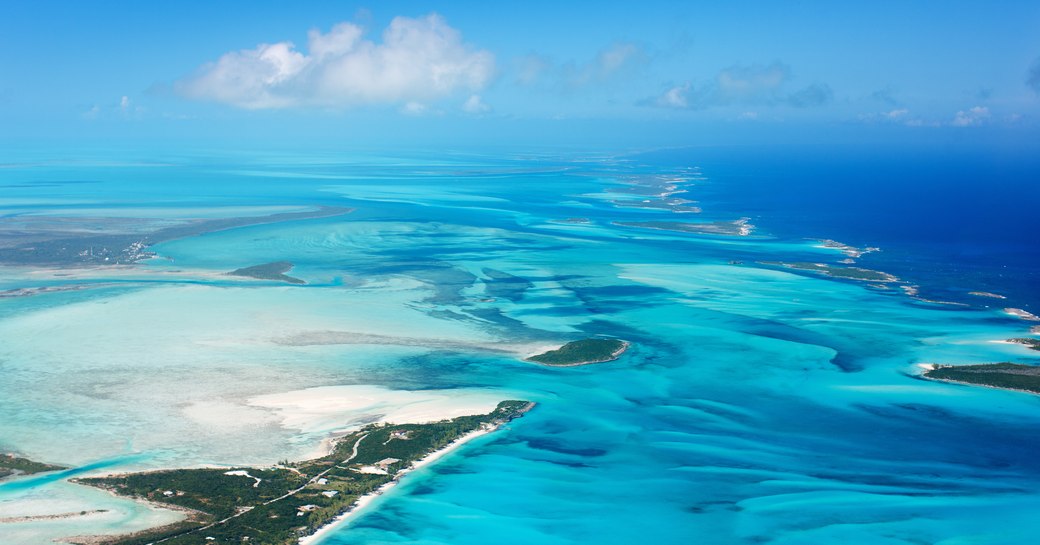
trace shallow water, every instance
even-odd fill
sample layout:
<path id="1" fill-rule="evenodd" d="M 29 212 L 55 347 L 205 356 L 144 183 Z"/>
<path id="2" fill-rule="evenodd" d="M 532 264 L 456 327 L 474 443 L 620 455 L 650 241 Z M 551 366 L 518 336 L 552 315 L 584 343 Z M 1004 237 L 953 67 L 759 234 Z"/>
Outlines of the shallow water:
<path id="1" fill-rule="evenodd" d="M 726 170 L 698 172 L 695 152 L 682 157 L 347 156 L 339 154 L 207 157 L 186 155 L 120 166 L 49 165 L 3 169 L 0 183 L 14 185 L 4 211 L 84 217 L 87 210 L 121 208 L 110 216 L 215 217 L 284 207 L 349 206 L 357 209 L 347 216 L 257 225 L 162 243 L 153 248 L 161 256 L 135 271 L 80 271 L 74 277 L 10 268 L 2 288 L 76 284 L 90 288 L 0 300 L 0 447 L 69 466 L 102 463 L 101 471 L 207 464 L 258 464 L 309 454 L 329 432 L 465 392 L 470 400 L 523 397 L 540 403 L 529 415 L 410 477 L 323 543 L 746 543 L 1023 543 L 1036 533 L 1040 463 L 1036 457 L 1040 399 L 1032 395 L 922 381 L 913 375 L 920 362 L 1038 361 L 1025 347 L 989 342 L 1025 334 L 1028 324 L 992 309 L 929 304 L 888 289 L 763 267 L 760 260 L 835 262 L 844 257 L 805 238 L 837 238 L 838 234 L 779 228 L 788 212 L 756 203 L 761 235 L 739 238 L 618 227 L 611 222 L 739 219 L 740 191 L 726 192 Z M 366 391 L 413 390 L 390 408 L 348 402 L 334 413 L 343 423 L 316 418 L 307 426 L 257 398 L 343 384 Z M 633 343 L 621 360 L 598 365 L 553 370 L 519 360 L 542 347 L 590 335 L 617 336 Z M 160 514 L 107 496 L 123 517 L 12 525 L 15 543 L 36 543 L 56 536 L 133 530 Z M 621 191 L 623 181 L 678 178 L 705 210 L 701 215 L 614 206 L 610 200 L 655 198 Z M 0 485 L 0 512 L 34 509 L 29 494 L 56 503 L 85 492 L 59 478 Z M 232 269 L 278 260 L 292 261 L 303 286 L 223 276 Z M 1037 302 L 1022 297 L 1006 305 L 1028 308 Z M 941 257 L 919 254 L 919 267 Z M 503 272 L 523 280 L 503 286 Z M 42 184 L 87 179 L 94 184 Z"/>

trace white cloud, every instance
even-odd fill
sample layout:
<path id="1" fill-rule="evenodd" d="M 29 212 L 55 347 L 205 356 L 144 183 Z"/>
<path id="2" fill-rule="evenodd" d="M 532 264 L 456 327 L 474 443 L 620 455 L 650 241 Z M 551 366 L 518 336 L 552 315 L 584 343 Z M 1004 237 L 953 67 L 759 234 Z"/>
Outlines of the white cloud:
<path id="1" fill-rule="evenodd" d="M 663 107 L 670 108 L 685 109 L 689 107 L 687 94 L 691 86 L 688 83 L 683 85 L 671 87 L 656 99 L 656 105 Z"/>
<path id="2" fill-rule="evenodd" d="M 314 29 L 308 34 L 308 53 L 299 52 L 291 42 L 259 45 L 253 49 L 227 53 L 215 62 L 204 65 L 195 74 L 176 83 L 174 88 L 182 95 L 193 99 L 210 100 L 248 109 L 282 108 L 307 106 L 328 107 L 346 107 L 367 104 L 398 104 L 421 103 L 445 97 L 464 90 L 475 91 L 484 87 L 493 75 L 495 67 L 493 55 L 464 43 L 460 33 L 435 14 L 420 18 L 396 17 L 383 33 L 381 44 L 364 39 L 364 29 L 353 23 L 340 23 L 324 34 Z"/>
<path id="3" fill-rule="evenodd" d="M 904 118 L 909 114 L 909 110 L 905 108 L 898 109 L 894 109 L 887 112 L 883 112 L 881 115 L 885 118 L 891 120 L 898 120 Z"/>
<path id="4" fill-rule="evenodd" d="M 957 112 L 950 124 L 954 126 L 961 127 L 975 126 L 980 125 L 988 121 L 991 115 L 987 107 L 977 106 L 964 111 L 964 110 Z"/>
<path id="5" fill-rule="evenodd" d="M 477 115 L 487 113 L 491 111 L 491 107 L 483 101 L 479 95 L 474 94 L 469 97 L 462 106 L 463 111 L 468 113 Z"/>

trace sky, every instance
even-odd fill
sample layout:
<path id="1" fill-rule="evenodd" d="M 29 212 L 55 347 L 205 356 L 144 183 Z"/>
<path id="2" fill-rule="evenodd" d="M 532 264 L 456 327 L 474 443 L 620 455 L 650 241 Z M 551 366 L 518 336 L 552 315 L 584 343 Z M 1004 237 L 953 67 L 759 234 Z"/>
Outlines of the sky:
<path id="1" fill-rule="evenodd" d="M 568 145 L 679 145 L 752 140 L 813 142 L 834 139 L 988 139 L 1019 141 L 1040 135 L 1040 2 L 677 2 L 395 2 L 79 2 L 5 1 L 0 31 L 0 141 L 136 141 L 277 142 L 422 145 L 482 143 Z"/>

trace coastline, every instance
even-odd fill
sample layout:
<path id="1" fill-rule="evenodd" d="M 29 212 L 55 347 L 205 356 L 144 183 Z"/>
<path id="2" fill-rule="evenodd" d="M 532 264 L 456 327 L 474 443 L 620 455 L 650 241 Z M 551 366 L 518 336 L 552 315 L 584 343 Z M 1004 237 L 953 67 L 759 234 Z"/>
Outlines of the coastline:
<path id="1" fill-rule="evenodd" d="M 545 367 L 556 368 L 577 367 L 594 364 L 610 362 L 618 359 L 627 351 L 631 344 L 629 341 L 622 341 L 623 345 L 611 353 L 609 357 L 601 359 L 573 363 L 559 364 L 544 363 L 529 359 L 534 355 L 523 358 L 525 362 L 534 363 Z"/>
<path id="2" fill-rule="evenodd" d="M 361 496 L 352 504 L 348 510 L 334 518 L 311 534 L 301 537 L 298 542 L 299 545 L 314 545 L 327 535 L 349 524 L 351 519 L 362 511 L 379 497 L 396 486 L 407 474 L 432 464 L 438 460 L 469 442 L 480 437 L 490 434 L 501 428 L 502 424 L 491 427 L 483 427 L 472 431 L 462 436 L 440 449 L 432 452 L 415 462 L 411 466 L 396 473 L 394 479 L 371 492 Z M 533 403 L 527 406 L 523 412 L 527 412 L 533 407 Z"/>
<path id="3" fill-rule="evenodd" d="M 997 390 L 1023 393 L 1036 396 L 1040 396 L 1040 392 L 1016 388 L 1011 388 L 979 383 L 966 382 L 951 379 L 931 377 L 927 375 L 928 372 L 944 366 L 940 364 L 928 363 L 919 363 L 915 366 L 922 370 L 915 375 L 925 380 L 956 385 L 987 388 Z M 993 341 L 997 343 L 1003 341 Z"/>

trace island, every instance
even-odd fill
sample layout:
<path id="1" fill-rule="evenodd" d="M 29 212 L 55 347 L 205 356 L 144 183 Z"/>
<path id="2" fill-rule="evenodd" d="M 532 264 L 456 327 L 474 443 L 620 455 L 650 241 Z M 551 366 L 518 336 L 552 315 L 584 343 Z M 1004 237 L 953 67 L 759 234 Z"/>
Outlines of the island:
<path id="1" fill-rule="evenodd" d="M 627 222 L 613 222 L 614 225 L 621 226 L 699 234 L 731 236 L 748 236 L 755 230 L 748 217 L 735 220 L 723 220 L 708 222 L 649 221 Z"/>
<path id="2" fill-rule="evenodd" d="M 233 276 L 249 277 L 257 279 L 281 281 L 293 284 L 307 284 L 304 280 L 283 274 L 289 271 L 294 267 L 293 263 L 286 261 L 279 261 L 242 268 L 237 269 L 226 274 Z"/>
<path id="3" fill-rule="evenodd" d="M 1040 339 L 1024 338 L 1012 338 L 1007 340 L 1007 342 L 1023 345 L 1030 349 L 1040 351 Z"/>
<path id="4" fill-rule="evenodd" d="M 815 272 L 831 277 L 861 281 L 886 283 L 900 281 L 893 275 L 880 271 L 856 267 L 844 267 L 820 263 L 798 262 L 759 261 L 763 265 L 772 266 L 795 270 Z M 911 293 L 907 292 L 912 295 L 916 294 L 916 289 Z"/>
<path id="5" fill-rule="evenodd" d="M 617 359 L 630 347 L 628 342 L 616 339 L 585 339 L 566 343 L 562 347 L 526 358 L 527 361 L 555 367 L 570 367 L 612 361 Z"/>
<path id="6" fill-rule="evenodd" d="M 0 481 L 7 478 L 68 469 L 65 467 L 37 462 L 8 453 L 0 454 Z"/>
<path id="7" fill-rule="evenodd" d="M 1022 309 L 1008 307 L 1003 309 L 1006 314 L 1019 318 L 1023 320 L 1032 321 L 1040 321 L 1040 317 L 1039 317 L 1032 313 Z"/>
<path id="8" fill-rule="evenodd" d="M 929 379 L 957 383 L 975 385 L 1040 394 L 1040 367 L 1035 366 L 1003 362 L 971 365 L 952 365 L 922 364 L 926 369 L 922 376 Z"/>
<path id="9" fill-rule="evenodd" d="M 244 467 L 166 470 L 77 479 L 73 481 L 187 513 L 187 518 L 173 524 L 129 535 L 73 538 L 72 543 L 116 545 L 227 543 L 248 543 L 254 545 L 285 545 L 292 544 L 349 515 L 395 484 L 407 472 L 478 436 L 491 432 L 532 409 L 535 404 L 525 401 L 502 401 L 491 413 L 422 424 L 373 424 L 338 438 L 329 456 L 293 463 L 286 461 L 271 467 Z"/>
<path id="10" fill-rule="evenodd" d="M 837 250 L 852 259 L 856 259 L 866 254 L 880 251 L 880 248 L 874 247 L 859 248 L 829 239 L 820 239 L 821 247 L 831 249 Z"/>
<path id="11" fill-rule="evenodd" d="M 998 299 L 1006 299 L 1006 296 L 990 292 L 982 291 L 970 291 L 969 294 L 974 296 Z"/>

